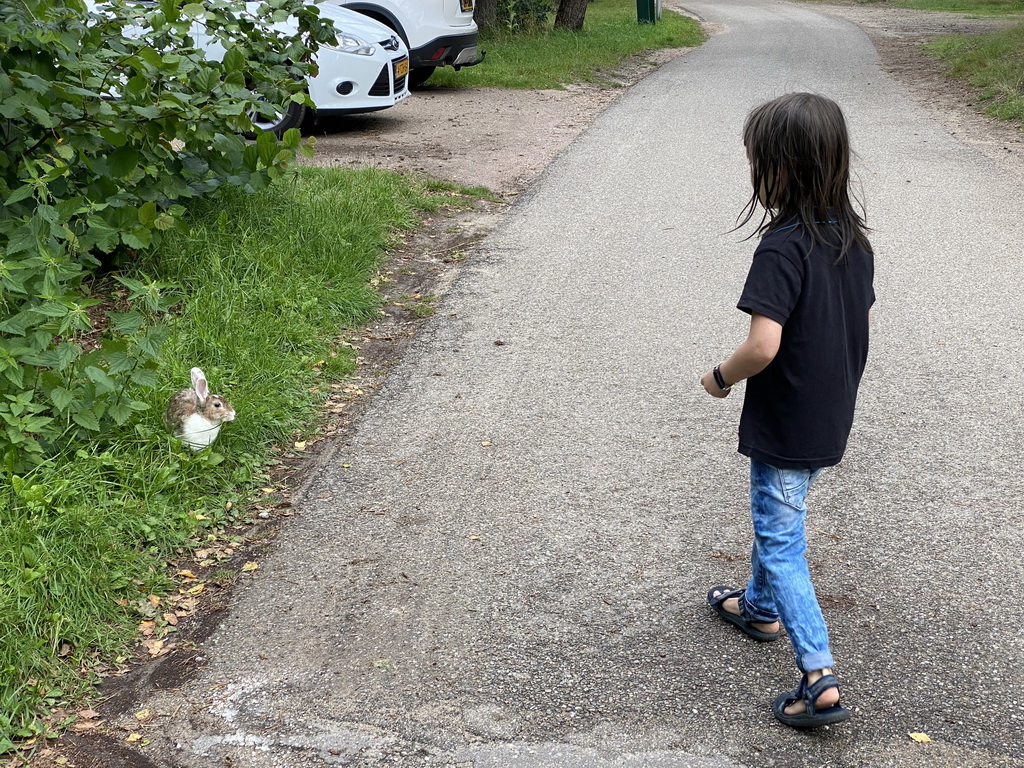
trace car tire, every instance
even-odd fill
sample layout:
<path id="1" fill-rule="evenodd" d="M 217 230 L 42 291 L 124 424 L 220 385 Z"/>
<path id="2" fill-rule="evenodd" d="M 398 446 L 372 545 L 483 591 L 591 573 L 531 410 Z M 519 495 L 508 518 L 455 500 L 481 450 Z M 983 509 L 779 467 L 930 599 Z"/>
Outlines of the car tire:
<path id="1" fill-rule="evenodd" d="M 437 67 L 418 67 L 410 70 L 409 79 L 409 84 L 410 88 L 416 88 L 425 84 L 428 79 L 432 76 Z"/>
<path id="2" fill-rule="evenodd" d="M 306 119 L 308 110 L 305 105 L 290 101 L 285 113 L 279 113 L 276 121 L 267 118 L 257 113 L 250 115 L 256 128 L 265 131 L 273 132 L 279 139 L 287 130 L 293 128 L 301 129 Z M 255 140 L 257 132 L 246 133 L 246 138 Z"/>

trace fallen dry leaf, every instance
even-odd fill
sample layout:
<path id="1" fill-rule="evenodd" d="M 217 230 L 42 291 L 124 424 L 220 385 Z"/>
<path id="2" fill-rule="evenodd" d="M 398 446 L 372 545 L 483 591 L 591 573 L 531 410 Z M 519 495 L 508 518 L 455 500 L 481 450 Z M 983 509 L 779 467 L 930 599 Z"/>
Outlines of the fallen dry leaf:
<path id="1" fill-rule="evenodd" d="M 147 620 L 140 623 L 138 630 L 141 634 L 148 637 L 154 633 L 155 629 L 155 622 L 151 620 Z"/>
<path id="2" fill-rule="evenodd" d="M 248 562 L 241 568 L 242 572 L 251 572 L 256 570 L 259 568 L 259 564 L 255 562 Z"/>
<path id="3" fill-rule="evenodd" d="M 922 732 L 912 732 L 908 734 L 911 739 L 918 743 L 927 743 L 932 742 L 932 739 L 926 734 Z"/>
<path id="4" fill-rule="evenodd" d="M 76 712 L 77 716 L 83 719 L 94 719 L 100 716 L 99 712 L 91 709 L 86 709 Z"/>
<path id="5" fill-rule="evenodd" d="M 152 715 L 151 711 L 148 709 L 143 709 L 136 713 L 135 712 L 135 717 L 138 721 L 142 722 L 151 719 Z"/>
<path id="6" fill-rule="evenodd" d="M 161 603 L 161 599 L 158 595 L 151 594 L 147 597 L 149 601 L 153 607 L 158 607 Z"/>
<path id="7" fill-rule="evenodd" d="M 163 620 L 168 624 L 172 626 L 177 626 L 178 622 L 178 616 L 174 613 L 164 613 L 162 616 Z"/>
<path id="8" fill-rule="evenodd" d="M 294 449 L 302 451 L 307 447 L 307 441 L 296 441 L 293 445 Z"/>
<path id="9" fill-rule="evenodd" d="M 187 579 L 195 580 L 197 578 L 194 573 L 188 570 L 181 570 L 177 572 L 177 575 Z M 158 605 L 160 603 L 154 603 L 154 606 Z"/>
<path id="10" fill-rule="evenodd" d="M 161 639 L 152 639 L 143 643 L 143 645 L 151 656 L 155 657 L 161 655 L 164 645 L 164 641 Z"/>
<path id="11" fill-rule="evenodd" d="M 142 735 L 138 733 L 131 733 L 125 740 L 129 743 L 133 743 L 137 742 L 142 739 Z"/>

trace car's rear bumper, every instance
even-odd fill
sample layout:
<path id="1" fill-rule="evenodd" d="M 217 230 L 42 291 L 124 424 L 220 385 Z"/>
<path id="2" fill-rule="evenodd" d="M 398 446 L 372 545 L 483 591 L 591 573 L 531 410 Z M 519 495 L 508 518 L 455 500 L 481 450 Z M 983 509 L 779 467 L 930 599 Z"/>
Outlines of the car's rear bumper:
<path id="1" fill-rule="evenodd" d="M 412 68 L 447 66 L 459 67 L 472 65 L 479 62 L 477 39 L 479 35 L 475 32 L 471 33 L 439 37 L 420 47 L 410 50 L 410 64 Z"/>

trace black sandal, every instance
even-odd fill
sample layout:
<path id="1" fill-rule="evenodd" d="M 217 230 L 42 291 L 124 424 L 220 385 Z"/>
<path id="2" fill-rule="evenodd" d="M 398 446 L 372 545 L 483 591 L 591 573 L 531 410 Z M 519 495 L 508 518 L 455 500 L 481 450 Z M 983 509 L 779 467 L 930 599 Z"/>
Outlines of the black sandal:
<path id="1" fill-rule="evenodd" d="M 819 710 L 815 706 L 816 701 L 824 691 L 834 687 L 839 692 L 839 680 L 833 675 L 825 675 L 813 684 L 807 685 L 807 677 L 805 673 L 797 690 L 782 694 L 775 699 L 772 706 L 773 713 L 780 722 L 795 728 L 810 728 L 833 724 L 849 719 L 852 713 L 838 703 L 832 706 Z M 784 709 L 801 700 L 805 703 L 806 711 L 798 714 L 787 714 Z"/>
<path id="2" fill-rule="evenodd" d="M 752 622 L 743 616 L 728 612 L 724 607 L 724 600 L 741 597 L 746 590 L 723 585 L 714 587 L 707 594 L 708 605 L 723 619 L 737 627 L 754 640 L 761 642 L 768 642 L 776 640 L 781 636 L 781 630 L 771 633 L 762 631 L 752 626 Z M 715 596 L 715 592 L 723 593 Z M 761 623 L 771 623 L 769 622 L 757 622 Z"/>

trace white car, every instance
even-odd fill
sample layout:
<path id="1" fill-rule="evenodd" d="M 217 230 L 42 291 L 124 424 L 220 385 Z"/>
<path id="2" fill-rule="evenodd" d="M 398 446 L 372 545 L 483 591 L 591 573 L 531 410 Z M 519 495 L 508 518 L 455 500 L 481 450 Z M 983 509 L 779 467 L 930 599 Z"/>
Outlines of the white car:
<path id="1" fill-rule="evenodd" d="M 308 91 L 317 113 L 353 113 L 370 112 L 391 107 L 409 96 L 409 52 L 403 41 L 389 28 L 359 13 L 328 3 L 318 4 L 322 18 L 331 19 L 337 32 L 336 44 L 321 44 L 316 55 L 319 70 L 317 76 L 308 78 Z M 252 116 L 255 127 L 281 135 L 290 128 L 302 126 L 308 111 L 304 105 L 290 102 L 285 112 L 279 113 L 273 119 L 257 114 Z M 200 20 L 193 23 L 192 36 L 198 49 L 203 50 L 209 58 L 220 60 L 226 51 L 220 42 L 209 34 Z M 296 34 L 297 26 L 290 20 L 273 25 L 284 34 Z M 103 10 L 103 5 L 93 0 L 85 0 L 89 11 Z M 139 5 L 154 5 L 147 0 L 139 0 Z M 258 3 L 246 3 L 247 7 L 254 10 Z"/>
<path id="2" fill-rule="evenodd" d="M 370 112 L 391 107 L 408 97 L 410 60 L 407 47 L 391 29 L 359 13 L 328 3 L 317 3 L 322 17 L 331 20 L 338 31 L 336 44 L 321 44 L 316 55 L 319 73 L 308 80 L 309 94 L 318 114 L 337 114 Z M 300 127 L 306 118 L 307 108 L 292 101 L 286 111 L 272 120 L 258 114 L 252 117 L 257 128 L 281 134 L 290 128 Z M 195 36 L 197 47 L 204 49 L 211 58 L 220 59 L 224 54 L 224 48 L 200 28 Z M 274 26 L 280 31 L 291 34 L 298 30 L 290 21 Z"/>
<path id="3" fill-rule="evenodd" d="M 358 11 L 387 26 L 399 35 L 410 50 L 411 86 L 417 86 L 426 81 L 438 66 L 452 66 L 457 70 L 462 67 L 476 65 L 483 61 L 483 55 L 478 53 L 478 27 L 473 18 L 474 0 L 329 0 L 334 3 Z"/>

